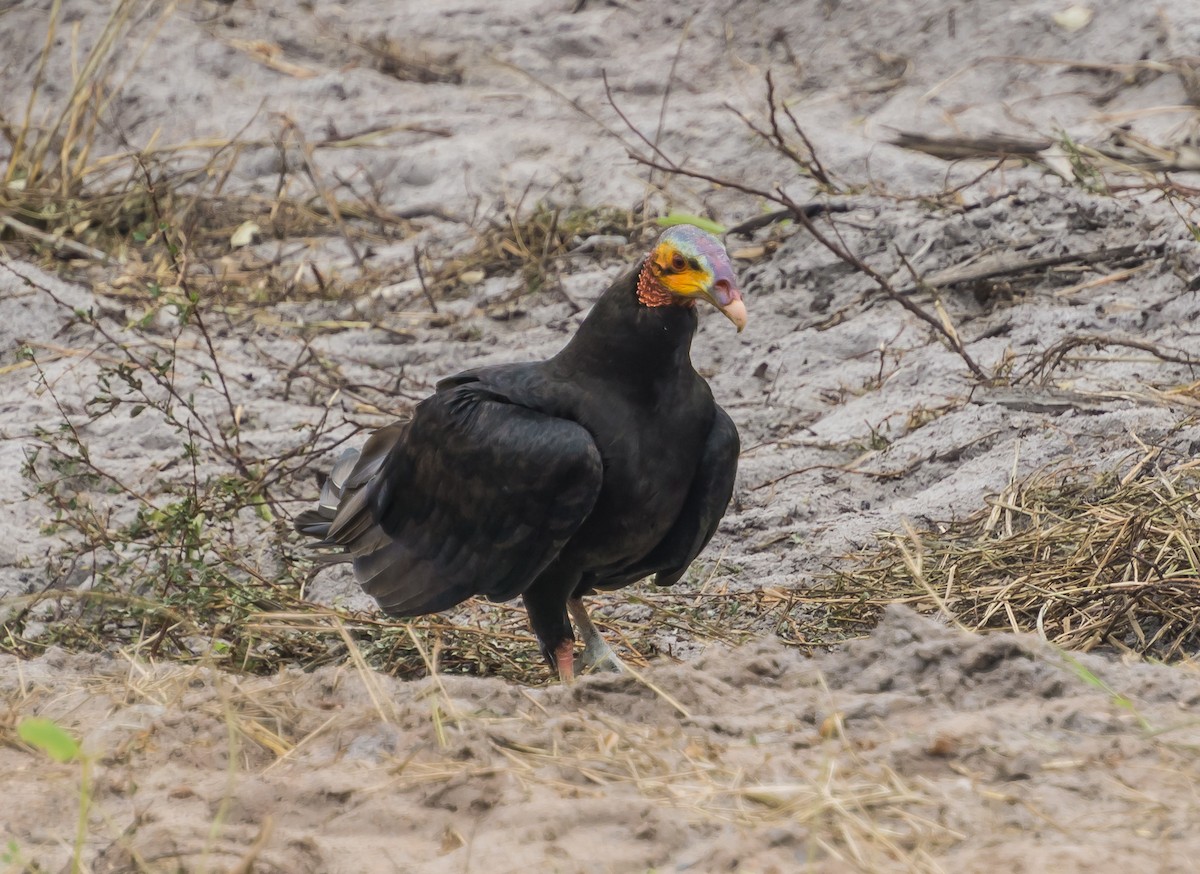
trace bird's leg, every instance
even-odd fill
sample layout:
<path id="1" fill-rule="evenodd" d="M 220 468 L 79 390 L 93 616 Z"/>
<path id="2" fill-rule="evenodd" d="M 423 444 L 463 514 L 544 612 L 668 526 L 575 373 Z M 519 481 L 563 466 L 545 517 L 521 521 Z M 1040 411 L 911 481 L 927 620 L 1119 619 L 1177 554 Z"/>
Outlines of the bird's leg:
<path id="1" fill-rule="evenodd" d="M 549 595 L 543 590 L 531 590 L 526 592 L 523 599 L 530 621 L 531 627 L 538 641 L 542 653 L 551 668 L 557 672 L 561 681 L 568 683 L 574 681 L 574 634 L 568 614 L 564 607 L 560 596 L 554 597 L 553 587 Z M 568 580 L 571 586 L 575 585 L 575 580 Z"/>
<path id="2" fill-rule="evenodd" d="M 572 598 L 567 601 L 568 610 L 584 642 L 584 649 L 581 660 L 584 667 L 588 670 L 615 673 L 620 673 L 625 670 L 624 665 L 603 638 L 591 620 L 581 598 Z"/>
<path id="3" fill-rule="evenodd" d="M 569 684 L 574 683 L 574 640 L 564 640 L 555 648 L 553 661 L 561 682 Z"/>

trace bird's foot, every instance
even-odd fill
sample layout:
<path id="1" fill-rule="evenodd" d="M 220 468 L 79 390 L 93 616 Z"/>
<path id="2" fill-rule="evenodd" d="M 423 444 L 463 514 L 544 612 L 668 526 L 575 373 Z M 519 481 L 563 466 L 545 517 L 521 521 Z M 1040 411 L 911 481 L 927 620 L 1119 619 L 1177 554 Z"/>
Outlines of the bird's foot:
<path id="1" fill-rule="evenodd" d="M 586 671 L 600 673 L 624 673 L 626 669 L 623 663 L 607 643 L 597 634 L 588 640 L 581 655 L 580 662 L 582 668 Z"/>
<path id="2" fill-rule="evenodd" d="M 591 620 L 581 598 L 572 598 L 567 603 L 568 610 L 580 632 L 584 643 L 584 649 L 579 662 L 583 669 L 593 672 L 622 673 L 626 671 L 625 666 L 605 641 Z"/>

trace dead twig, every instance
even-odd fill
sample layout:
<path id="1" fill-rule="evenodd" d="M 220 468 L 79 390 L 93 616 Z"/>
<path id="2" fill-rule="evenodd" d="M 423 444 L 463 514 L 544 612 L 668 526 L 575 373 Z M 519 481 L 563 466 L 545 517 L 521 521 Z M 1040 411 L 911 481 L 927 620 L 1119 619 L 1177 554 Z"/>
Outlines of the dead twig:
<path id="1" fill-rule="evenodd" d="M 283 116 L 285 127 L 296 139 L 299 144 L 304 163 L 305 170 L 316 191 L 323 201 L 342 237 L 347 249 L 359 270 L 365 270 L 364 260 L 353 240 L 336 199 L 328 186 L 324 184 L 314 158 L 314 148 L 307 142 L 298 126 L 290 118 Z"/>
<path id="2" fill-rule="evenodd" d="M 1179 364 L 1194 368 L 1200 367 L 1200 357 L 1192 356 L 1181 350 L 1171 349 L 1149 342 L 1134 339 L 1092 334 L 1071 336 L 1059 341 L 1045 351 L 1037 361 L 1032 364 L 1013 381 L 1018 384 L 1040 375 L 1044 377 L 1061 363 L 1067 354 L 1075 349 L 1090 346 L 1098 350 L 1107 346 L 1115 346 L 1135 349 L 1146 352 L 1164 362 Z"/>
<path id="3" fill-rule="evenodd" d="M 725 104 L 746 126 L 770 147 L 803 171 L 829 192 L 836 192 L 837 188 L 822 164 L 812 143 L 789 108 L 781 101 L 777 104 L 773 77 L 769 69 L 765 76 L 767 92 L 769 131 L 761 128 L 742 112 L 729 104 Z M 788 142 L 781 129 L 777 114 L 782 110 L 807 151 L 807 156 L 801 154 Z"/>
<path id="4" fill-rule="evenodd" d="M 1032 140 L 998 134 L 980 137 L 952 136 L 940 137 L 914 132 L 900 131 L 888 142 L 892 145 L 948 160 L 1000 157 L 1034 157 L 1054 144 L 1052 140 L 1046 139 Z"/>
<path id="5" fill-rule="evenodd" d="M 956 333 L 948 329 L 945 320 L 929 313 L 894 287 L 889 280 L 840 243 L 833 240 L 817 228 L 805 207 L 794 200 L 780 187 L 769 190 L 680 166 L 657 145 L 644 136 L 619 108 L 605 79 L 606 95 L 614 110 L 634 135 L 650 148 L 651 154 L 643 154 L 627 146 L 627 154 L 635 161 L 651 168 L 743 192 L 754 197 L 777 203 L 789 211 L 794 219 L 819 243 L 844 262 L 871 279 L 882 293 L 932 328 L 964 362 L 975 377 L 986 382 L 992 378 L 973 359 Z"/>
<path id="6" fill-rule="evenodd" d="M 57 251 L 65 250 L 105 265 L 113 264 L 113 259 L 105 253 L 99 250 L 63 236 L 44 232 L 7 215 L 0 215 L 0 225 L 6 226 L 15 233 L 28 237 L 48 246 Z"/>
<path id="7" fill-rule="evenodd" d="M 728 229 L 727 234 L 732 235 L 750 236 L 752 232 L 777 222 L 791 219 L 794 211 L 790 208 L 771 211 L 754 217 L 738 224 Z M 822 215 L 849 212 L 853 207 L 850 203 L 842 202 L 834 202 L 814 201 L 804 204 L 800 207 L 810 218 Z"/>
<path id="8" fill-rule="evenodd" d="M 423 296 L 430 307 L 431 312 L 438 313 L 437 303 L 428 286 L 422 264 L 422 259 L 424 255 L 419 246 L 414 248 L 413 258 L 415 269 Z"/>

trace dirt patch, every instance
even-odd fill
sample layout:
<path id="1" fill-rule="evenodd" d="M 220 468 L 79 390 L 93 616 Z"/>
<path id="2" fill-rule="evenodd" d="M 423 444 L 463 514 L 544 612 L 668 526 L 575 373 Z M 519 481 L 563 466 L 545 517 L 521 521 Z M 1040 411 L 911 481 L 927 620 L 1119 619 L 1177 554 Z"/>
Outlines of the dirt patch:
<path id="1" fill-rule="evenodd" d="M 688 665 L 654 665 L 643 677 L 585 678 L 574 688 L 526 689 L 494 681 L 449 677 L 407 683 L 338 666 L 259 679 L 54 653 L 4 667 L 6 701 L 88 729 L 83 742 L 96 758 L 92 815 L 110 837 L 91 846 L 94 870 L 230 869 L 252 856 L 256 870 L 346 872 L 416 866 L 423 870 L 758 870 L 933 869 L 966 871 L 1094 869 L 1098 850 L 1112 868 L 1144 862 L 1149 845 L 1163 870 L 1185 870 L 1197 843 L 1192 839 L 1195 724 L 1183 712 L 1200 699 L 1200 678 L 1190 671 L 1063 654 L 1027 636 L 967 636 L 900 608 L 891 609 L 871 637 L 809 659 L 769 638 L 735 650 L 716 648 Z M 79 766 L 46 767 L 21 749 L 0 751 L 13 803 L 7 818 L 25 853 L 52 868 L 68 855 L 49 814 L 77 804 Z"/>

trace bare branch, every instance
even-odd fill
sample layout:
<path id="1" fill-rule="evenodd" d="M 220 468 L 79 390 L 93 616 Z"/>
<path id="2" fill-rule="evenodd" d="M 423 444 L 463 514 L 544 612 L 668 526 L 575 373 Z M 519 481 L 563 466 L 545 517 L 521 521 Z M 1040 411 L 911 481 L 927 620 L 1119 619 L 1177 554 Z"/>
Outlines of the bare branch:
<path id="1" fill-rule="evenodd" d="M 1200 357 L 1191 356 L 1181 350 L 1165 348 L 1150 342 L 1133 339 L 1091 334 L 1067 337 L 1056 343 L 1044 352 L 1040 359 L 1024 371 L 1014 382 L 1020 383 L 1039 375 L 1044 376 L 1060 364 L 1068 353 L 1075 349 L 1090 346 L 1098 350 L 1107 346 L 1117 346 L 1144 351 L 1164 362 L 1186 365 L 1191 368 L 1200 368 Z"/>
<path id="2" fill-rule="evenodd" d="M 873 280 L 881 292 L 928 325 L 945 340 L 978 379 L 985 381 L 992 379 L 973 359 L 958 336 L 945 325 L 942 320 L 929 313 L 894 287 L 887 279 L 846 248 L 831 239 L 815 226 L 806 207 L 795 202 L 780 188 L 770 191 L 708 174 L 680 167 L 672 162 L 667 164 L 629 151 L 630 158 L 658 169 L 735 190 L 780 204 L 790 212 L 794 220 L 803 227 L 821 244 L 841 260 Z"/>
<path id="3" fill-rule="evenodd" d="M 627 128 L 650 149 L 652 154 L 657 155 L 664 166 L 649 162 L 638 156 L 623 138 L 619 138 L 626 146 L 628 154 L 640 163 L 644 164 L 652 169 L 662 169 L 670 173 L 678 172 L 679 167 L 661 149 L 658 144 L 652 141 L 636 127 L 620 108 L 613 95 L 606 71 L 602 70 L 602 79 L 604 84 L 606 97 L 610 105 Z"/>

